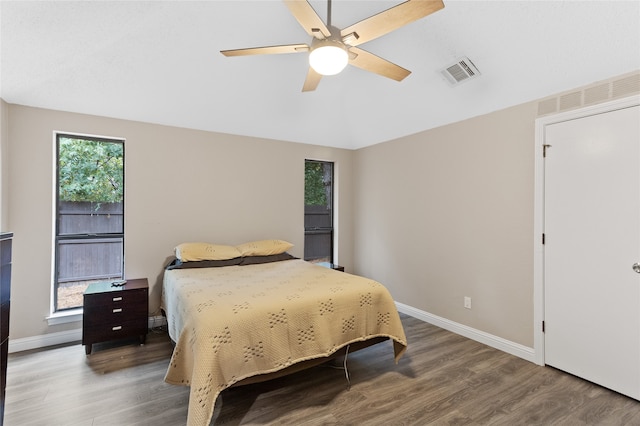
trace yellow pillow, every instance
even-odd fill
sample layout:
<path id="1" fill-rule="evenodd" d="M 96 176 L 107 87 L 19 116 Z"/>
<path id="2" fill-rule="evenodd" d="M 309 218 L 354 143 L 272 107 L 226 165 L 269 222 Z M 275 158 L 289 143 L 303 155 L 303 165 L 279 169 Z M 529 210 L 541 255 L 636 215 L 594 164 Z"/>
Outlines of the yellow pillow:
<path id="1" fill-rule="evenodd" d="M 226 260 L 236 258 L 242 256 L 241 252 L 235 247 L 226 245 L 220 245 L 198 242 L 191 243 L 183 243 L 175 247 L 175 256 L 182 261 L 222 260 Z"/>
<path id="2" fill-rule="evenodd" d="M 262 256 L 279 254 L 284 252 L 293 247 L 293 244 L 282 240 L 262 240 L 258 241 L 248 242 L 235 247 L 241 252 L 243 257 L 250 256 Z"/>

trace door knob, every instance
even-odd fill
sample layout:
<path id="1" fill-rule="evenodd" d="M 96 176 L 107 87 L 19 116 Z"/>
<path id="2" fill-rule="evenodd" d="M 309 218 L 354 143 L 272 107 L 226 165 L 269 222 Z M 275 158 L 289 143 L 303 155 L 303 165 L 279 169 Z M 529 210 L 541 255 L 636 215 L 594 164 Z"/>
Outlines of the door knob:
<path id="1" fill-rule="evenodd" d="M 640 263 L 634 263 L 632 267 L 633 269 L 636 273 L 640 273 Z"/>

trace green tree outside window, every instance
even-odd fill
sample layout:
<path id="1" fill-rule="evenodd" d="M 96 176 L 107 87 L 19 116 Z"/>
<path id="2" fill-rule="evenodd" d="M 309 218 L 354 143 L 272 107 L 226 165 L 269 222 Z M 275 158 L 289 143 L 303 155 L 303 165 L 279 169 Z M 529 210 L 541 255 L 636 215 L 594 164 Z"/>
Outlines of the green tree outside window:
<path id="1" fill-rule="evenodd" d="M 122 143 L 108 143 L 83 139 L 61 138 L 59 148 L 59 197 L 60 201 L 83 202 L 91 202 L 99 204 L 95 208 L 99 208 L 100 203 L 118 203 L 123 201 L 123 167 L 124 159 Z"/>
<path id="2" fill-rule="evenodd" d="M 327 198 L 324 177 L 324 171 L 323 164 L 319 162 L 313 162 L 307 161 L 305 164 L 305 205 L 327 205 Z"/>

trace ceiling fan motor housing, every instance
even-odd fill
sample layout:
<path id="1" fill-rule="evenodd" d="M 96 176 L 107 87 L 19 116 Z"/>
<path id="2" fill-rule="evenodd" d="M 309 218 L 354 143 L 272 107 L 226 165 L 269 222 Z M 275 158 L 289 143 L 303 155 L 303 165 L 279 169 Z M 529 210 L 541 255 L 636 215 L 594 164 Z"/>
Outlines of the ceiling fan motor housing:
<path id="1" fill-rule="evenodd" d="M 347 65 L 349 58 L 347 46 L 341 40 L 340 30 L 330 25 L 331 37 L 320 39 L 314 37 L 311 43 L 311 47 L 309 57 L 310 66 L 318 73 L 324 75 L 335 75 L 342 71 Z"/>

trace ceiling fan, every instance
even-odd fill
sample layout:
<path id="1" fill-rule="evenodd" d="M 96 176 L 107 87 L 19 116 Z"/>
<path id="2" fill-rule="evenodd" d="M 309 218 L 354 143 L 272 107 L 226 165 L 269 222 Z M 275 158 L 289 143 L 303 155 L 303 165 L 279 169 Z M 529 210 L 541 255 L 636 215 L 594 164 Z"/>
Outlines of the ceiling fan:
<path id="1" fill-rule="evenodd" d="M 409 0 L 363 20 L 343 29 L 339 29 L 331 25 L 331 0 L 327 3 L 327 24 L 325 24 L 307 0 L 283 0 L 287 7 L 300 24 L 313 39 L 310 44 L 294 44 L 227 50 L 220 51 L 227 57 L 238 56 L 308 52 L 310 65 L 303 87 L 302 92 L 315 90 L 323 75 L 333 75 L 339 73 L 348 63 L 357 67 L 400 82 L 412 72 L 356 46 L 372 40 L 444 8 L 443 0 Z"/>

